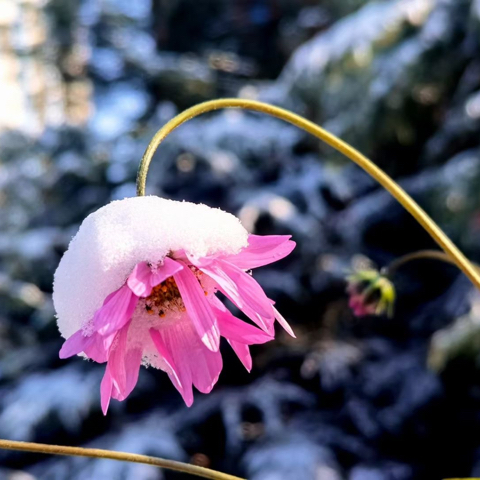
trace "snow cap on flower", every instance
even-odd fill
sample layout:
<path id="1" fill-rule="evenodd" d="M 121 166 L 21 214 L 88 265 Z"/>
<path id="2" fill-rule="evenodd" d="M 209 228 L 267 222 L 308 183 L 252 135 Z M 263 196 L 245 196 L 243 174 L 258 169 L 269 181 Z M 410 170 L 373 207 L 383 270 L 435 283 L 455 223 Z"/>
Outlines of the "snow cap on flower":
<path id="1" fill-rule="evenodd" d="M 109 294 L 116 290 L 124 283 L 136 264 L 145 261 L 153 263 L 161 262 L 169 252 L 183 250 L 190 255 L 198 258 L 219 253 L 234 254 L 247 245 L 248 234 L 237 218 L 229 213 L 200 204 L 168 200 L 155 196 L 128 198 L 110 203 L 91 214 L 84 220 L 60 262 L 54 277 L 53 300 L 57 315 L 58 327 L 63 337 L 67 338 L 80 328 L 84 327 Z"/>
<path id="2" fill-rule="evenodd" d="M 87 217 L 69 246 L 55 274 L 53 299 L 57 314 L 60 332 L 66 339 L 60 352 L 61 359 L 80 354 L 97 362 L 107 364 L 101 387 L 102 410 L 106 413 L 111 399 L 124 400 L 136 385 L 141 364 L 165 370 L 188 406 L 193 402 L 192 385 L 204 393 L 209 393 L 218 379 L 221 370 L 220 337 L 225 338 L 248 371 L 253 367 L 248 345 L 265 343 L 273 339 L 275 320 L 293 337 L 293 330 L 248 271 L 286 257 L 295 247 L 289 236 L 265 236 L 249 235 L 236 217 L 220 210 L 185 202 L 176 202 L 153 197 L 136 197 L 113 202 Z M 235 317 L 214 294 L 221 292 L 257 326 L 252 325 Z"/>

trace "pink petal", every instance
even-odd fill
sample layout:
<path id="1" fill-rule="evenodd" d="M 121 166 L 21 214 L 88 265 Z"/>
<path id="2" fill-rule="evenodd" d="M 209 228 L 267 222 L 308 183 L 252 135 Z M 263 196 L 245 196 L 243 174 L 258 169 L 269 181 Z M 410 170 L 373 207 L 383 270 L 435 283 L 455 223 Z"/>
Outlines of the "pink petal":
<path id="1" fill-rule="evenodd" d="M 214 352 L 218 351 L 219 347 L 220 335 L 215 315 L 209 303 L 205 297 L 205 294 L 196 277 L 188 267 L 174 274 L 174 278 L 177 285 L 188 314 L 196 330 L 202 341 L 208 349 Z"/>
<path id="2" fill-rule="evenodd" d="M 104 376 L 102 380 L 100 389 L 101 395 L 101 406 L 103 414 L 106 415 L 108 410 L 109 405 L 112 393 L 112 386 L 113 388 L 112 382 L 109 371 L 107 366 Z"/>
<path id="3" fill-rule="evenodd" d="M 150 295 L 152 290 L 151 279 L 152 273 L 151 269 L 146 262 L 139 262 L 134 268 L 127 281 L 127 284 L 132 293 L 139 297 L 146 297 Z"/>
<path id="4" fill-rule="evenodd" d="M 92 340 L 86 347 L 83 351 L 89 358 L 99 363 L 103 363 L 107 361 L 108 357 L 108 352 L 115 336 L 115 333 L 107 337 L 103 337 L 95 331 L 90 337 Z"/>
<path id="5" fill-rule="evenodd" d="M 94 319 L 94 325 L 96 330 L 103 336 L 107 336 L 119 330 L 130 320 L 138 302 L 138 297 L 134 295 L 126 284 L 119 289 L 108 296 L 103 305 L 95 314 Z"/>
<path id="6" fill-rule="evenodd" d="M 113 339 L 112 337 L 104 338 L 96 332 L 89 336 L 85 336 L 81 328 L 65 341 L 59 353 L 60 358 L 67 358 L 82 352 L 89 358 L 99 363 L 104 363 L 107 359 L 107 353 Z"/>
<path id="7" fill-rule="evenodd" d="M 169 328 L 165 328 L 158 332 L 158 337 L 153 334 L 152 339 L 163 358 L 170 366 L 176 375 L 173 381 L 170 373 L 169 375 L 174 385 L 182 396 L 187 406 L 190 407 L 193 402 L 192 379 L 191 373 L 188 361 L 184 361 L 185 352 L 191 347 L 183 332 L 184 328 L 182 325 L 173 325 Z M 191 330 L 192 334 L 198 339 L 195 331 Z M 160 336 L 161 343 L 157 343 L 157 342 Z"/>
<path id="8" fill-rule="evenodd" d="M 218 379 L 223 366 L 222 357 L 219 351 L 213 352 L 203 347 L 203 344 L 195 342 L 198 345 L 194 345 L 191 354 L 192 361 L 191 359 L 190 365 L 193 383 L 199 391 L 206 394 L 211 392 Z"/>
<path id="9" fill-rule="evenodd" d="M 172 356 L 165 343 L 159 331 L 154 329 L 150 329 L 150 335 L 159 353 L 169 369 L 168 374 L 170 379 L 179 392 L 183 395 L 183 388 L 182 383 L 179 377 L 177 372 L 178 370 L 176 366 Z M 193 401 L 193 396 L 192 396 L 190 404 L 185 400 L 189 407 Z"/>
<path id="10" fill-rule="evenodd" d="M 127 343 L 128 330 L 129 324 L 120 330 L 117 334 L 113 345 L 109 353 L 107 370 L 109 370 L 114 389 L 120 394 L 125 393 L 127 381 L 126 378 L 126 368 L 125 362 Z"/>
<path id="11" fill-rule="evenodd" d="M 233 285 L 233 292 L 238 294 L 243 301 L 250 304 L 251 308 L 264 317 L 272 316 L 271 305 L 263 290 L 253 277 L 237 267 L 224 261 L 220 260 L 218 262 L 220 269 L 228 278 L 231 282 L 225 282 L 228 289 Z"/>
<path id="12" fill-rule="evenodd" d="M 201 270 L 212 278 L 217 284 L 219 289 L 241 310 L 262 329 L 268 333 L 273 334 L 273 330 L 274 316 L 271 304 L 260 285 L 249 275 L 237 267 L 221 260 L 217 260 L 204 267 L 200 267 Z"/>
<path id="13" fill-rule="evenodd" d="M 126 359 L 126 370 L 127 378 L 126 393 L 125 397 L 129 395 L 136 385 L 137 384 L 143 353 L 141 349 L 133 349 L 128 351 Z"/>
<path id="14" fill-rule="evenodd" d="M 244 270 L 255 268 L 275 262 L 289 255 L 295 247 L 295 242 L 290 241 L 291 235 L 279 236 L 271 235 L 267 236 L 249 235 L 248 240 L 248 246 L 237 254 L 223 257 L 223 259 L 236 266 Z"/>
<path id="15" fill-rule="evenodd" d="M 145 262 L 141 262 L 135 266 L 127 281 L 127 285 L 134 294 L 139 297 L 148 297 L 151 293 L 153 287 L 160 284 L 183 268 L 184 266 L 167 257 L 164 260 L 162 265 L 152 268 Z"/>
<path id="16" fill-rule="evenodd" d="M 168 257 L 165 257 L 162 265 L 158 266 L 152 273 L 151 279 L 151 283 L 152 287 L 158 285 L 163 282 L 168 278 L 175 275 L 178 272 L 184 268 L 184 265 L 180 263 L 175 261 Z"/>
<path id="17" fill-rule="evenodd" d="M 87 346 L 92 342 L 92 338 L 88 336 L 85 336 L 82 329 L 80 329 L 68 338 L 63 344 L 60 350 L 59 355 L 60 359 L 65 359 L 84 351 Z"/>
<path id="18" fill-rule="evenodd" d="M 142 350 L 138 348 L 128 350 L 124 357 L 125 385 L 123 390 L 118 390 L 114 389 L 112 395 L 116 400 L 122 401 L 126 399 L 130 394 L 133 390 L 138 380 L 139 372 L 141 363 L 142 355 Z"/>
<path id="19" fill-rule="evenodd" d="M 169 351 L 177 368 L 177 372 L 184 390 L 182 393 L 187 405 L 192 403 L 187 402 L 186 391 L 191 396 L 191 389 L 192 381 L 198 390 L 204 393 L 209 393 L 217 381 L 219 377 L 222 367 L 222 358 L 219 351 L 215 352 L 210 351 L 200 340 L 192 324 L 186 318 L 185 321 L 176 323 L 169 327 L 161 330 L 160 332 L 165 344 Z"/>
<path id="20" fill-rule="evenodd" d="M 252 359 L 248 345 L 241 343 L 235 341 L 229 340 L 229 343 L 242 363 L 246 369 L 250 372 L 252 368 Z"/>
<path id="21" fill-rule="evenodd" d="M 287 333 L 293 337 L 293 338 L 297 338 L 296 337 L 291 327 L 284 317 L 281 315 L 275 307 L 272 307 L 274 311 L 276 320 L 277 320 Z"/>
<path id="22" fill-rule="evenodd" d="M 120 401 L 125 400 L 131 392 L 137 383 L 142 354 L 142 350 L 138 348 L 127 349 L 128 331 L 130 324 L 127 324 L 116 334 L 112 349 L 109 351 L 107 367 L 101 386 L 102 409 L 105 415 L 110 401 L 112 397 Z"/>
<path id="23" fill-rule="evenodd" d="M 273 340 L 274 337 L 255 327 L 237 318 L 214 296 L 213 306 L 217 319 L 221 336 L 238 343 L 245 344 L 261 344 Z"/>

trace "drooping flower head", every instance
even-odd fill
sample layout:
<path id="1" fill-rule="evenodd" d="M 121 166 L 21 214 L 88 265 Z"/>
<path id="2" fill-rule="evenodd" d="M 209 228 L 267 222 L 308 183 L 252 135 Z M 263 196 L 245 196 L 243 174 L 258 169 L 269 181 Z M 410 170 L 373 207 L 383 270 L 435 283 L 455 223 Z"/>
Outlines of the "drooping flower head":
<path id="1" fill-rule="evenodd" d="M 361 269 L 348 276 L 347 281 L 347 292 L 350 296 L 349 301 L 349 305 L 355 316 L 360 317 L 370 315 L 381 315 L 385 313 L 390 317 L 393 316 L 393 309 L 396 295 L 394 286 L 390 280 L 375 269 Z"/>
<path id="2" fill-rule="evenodd" d="M 140 365 L 151 366 L 166 372 L 188 406 L 193 402 L 192 384 L 202 393 L 209 393 L 215 384 L 222 368 L 222 359 L 219 349 L 220 338 L 224 336 L 248 371 L 253 367 L 248 345 L 264 343 L 273 339 L 275 319 L 292 336 L 293 331 L 249 272 L 254 268 L 274 262 L 288 255 L 296 244 L 287 236 L 250 236 L 236 217 L 221 210 L 186 202 L 178 202 L 149 196 L 129 198 L 110 203 L 87 217 L 63 257 L 55 274 L 53 298 L 60 332 L 66 340 L 60 352 L 61 359 L 80 354 L 99 363 L 107 363 L 101 386 L 102 410 L 106 413 L 111 397 L 122 401 L 131 393 L 138 379 Z M 219 290 L 239 308 L 256 326 L 243 321 L 234 316 L 215 295 Z"/>

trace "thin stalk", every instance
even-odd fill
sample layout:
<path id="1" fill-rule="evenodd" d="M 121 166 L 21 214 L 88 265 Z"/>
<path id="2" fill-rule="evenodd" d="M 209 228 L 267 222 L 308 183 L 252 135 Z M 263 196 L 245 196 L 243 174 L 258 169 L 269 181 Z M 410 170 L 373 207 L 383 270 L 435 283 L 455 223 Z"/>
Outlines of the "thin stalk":
<path id="1" fill-rule="evenodd" d="M 203 113 L 224 108 L 239 108 L 261 112 L 281 119 L 302 129 L 328 144 L 361 167 L 393 196 L 419 223 L 472 282 L 480 290 L 480 273 L 422 208 L 390 177 L 365 156 L 348 144 L 307 119 L 282 108 L 256 101 L 244 99 L 219 99 L 202 103 L 192 107 L 176 116 L 157 132 L 148 146 L 141 161 L 137 176 L 137 195 L 141 196 L 145 195 L 145 186 L 149 165 L 157 148 L 170 133 L 185 122 Z"/>
<path id="2" fill-rule="evenodd" d="M 0 449 L 24 451 L 36 453 L 86 457 L 101 459 L 106 459 L 145 464 L 185 473 L 213 480 L 246 480 L 239 477 L 219 472 L 206 468 L 176 461 L 143 455 L 99 449 L 76 447 L 54 445 L 6 440 L 0 439 Z"/>
<path id="3" fill-rule="evenodd" d="M 381 274 L 391 278 L 397 270 L 402 267 L 406 264 L 412 261 L 425 259 L 436 260 L 451 264 L 456 266 L 456 262 L 448 255 L 442 251 L 432 250 L 422 250 L 414 252 L 405 255 L 394 260 L 389 264 L 381 269 Z M 480 270 L 480 266 L 474 263 L 471 264 L 478 270 Z"/>

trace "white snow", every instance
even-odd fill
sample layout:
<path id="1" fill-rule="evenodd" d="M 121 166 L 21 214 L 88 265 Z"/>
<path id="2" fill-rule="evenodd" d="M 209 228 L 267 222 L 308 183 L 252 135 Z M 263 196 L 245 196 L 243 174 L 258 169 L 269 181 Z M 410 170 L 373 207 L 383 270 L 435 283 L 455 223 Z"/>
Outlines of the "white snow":
<path id="1" fill-rule="evenodd" d="M 55 273 L 53 297 L 60 332 L 66 339 L 82 327 L 92 318 L 95 311 L 101 307 L 106 296 L 121 287 L 136 264 L 142 261 L 159 262 L 170 252 L 182 249 L 196 257 L 223 253 L 235 254 L 247 245 L 247 232 L 236 217 L 219 209 L 214 209 L 205 205 L 168 200 L 153 196 L 143 196 L 114 201 L 94 212 L 84 220 L 77 234 L 72 240 Z"/>

